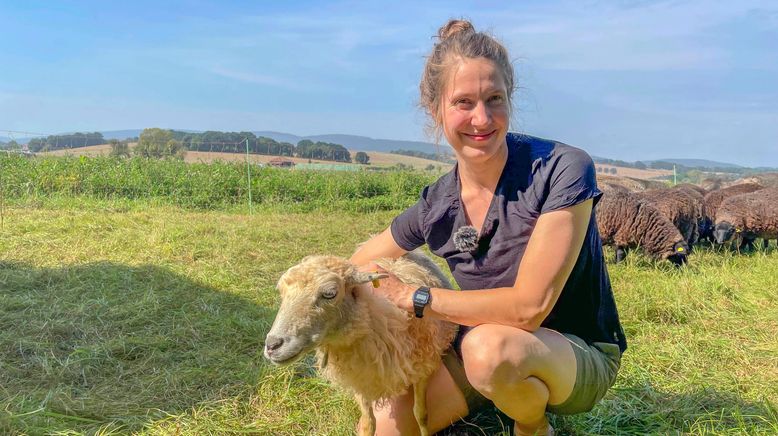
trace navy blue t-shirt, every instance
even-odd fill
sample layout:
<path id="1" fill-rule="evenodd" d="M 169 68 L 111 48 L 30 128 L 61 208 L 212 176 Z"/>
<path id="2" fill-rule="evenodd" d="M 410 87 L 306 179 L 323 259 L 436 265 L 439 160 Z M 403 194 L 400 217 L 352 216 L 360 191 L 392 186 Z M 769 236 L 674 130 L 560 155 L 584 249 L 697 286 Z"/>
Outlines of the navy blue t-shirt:
<path id="1" fill-rule="evenodd" d="M 397 244 L 404 249 L 410 251 L 426 243 L 435 255 L 445 258 L 455 280 L 462 290 L 487 289 L 514 286 L 519 264 L 538 218 L 543 213 L 569 207 L 590 199 L 596 204 L 602 194 L 597 188 L 595 168 L 591 158 L 583 150 L 556 142 L 510 132 L 507 136 L 508 157 L 484 221 L 475 251 L 463 252 L 456 248 L 452 236 L 462 227 L 468 225 L 460 197 L 461 188 L 456 165 L 451 171 L 423 189 L 419 201 L 394 219 L 391 225 L 391 232 Z M 604 259 L 593 208 L 584 242 L 575 265 L 557 301 L 542 326 L 563 333 L 571 333 L 589 342 L 617 343 L 623 353 L 626 348 L 626 341 L 619 319 Z"/>

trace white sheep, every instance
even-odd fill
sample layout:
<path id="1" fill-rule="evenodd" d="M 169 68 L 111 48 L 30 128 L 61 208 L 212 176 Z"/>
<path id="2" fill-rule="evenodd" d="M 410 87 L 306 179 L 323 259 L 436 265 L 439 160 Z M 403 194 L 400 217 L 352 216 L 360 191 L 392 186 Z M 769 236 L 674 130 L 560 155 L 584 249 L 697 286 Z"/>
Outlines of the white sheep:
<path id="1" fill-rule="evenodd" d="M 361 285 L 387 276 L 381 274 L 361 272 L 346 259 L 334 256 L 309 256 L 285 272 L 279 280 L 278 287 L 282 302 L 265 342 L 265 357 L 275 364 L 289 364 L 315 348 L 320 370 L 327 379 L 353 392 L 363 414 L 359 423 L 359 435 L 374 435 L 375 419 L 372 404 L 406 392 L 413 385 L 415 414 L 422 435 L 427 436 L 426 390 L 428 379 L 441 362 L 441 356 L 455 336 L 457 328 L 455 324 L 426 317 L 418 318 L 398 308 L 383 296 L 364 289 Z M 419 252 L 411 252 L 397 259 L 380 259 L 375 263 L 405 283 L 420 286 L 452 288 L 446 276 L 428 257 Z"/>

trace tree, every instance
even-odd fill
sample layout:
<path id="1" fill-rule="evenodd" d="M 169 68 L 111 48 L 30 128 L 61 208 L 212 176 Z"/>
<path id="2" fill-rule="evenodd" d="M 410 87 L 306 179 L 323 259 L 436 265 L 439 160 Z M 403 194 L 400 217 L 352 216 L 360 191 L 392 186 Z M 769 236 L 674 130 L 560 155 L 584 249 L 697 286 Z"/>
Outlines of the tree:
<path id="1" fill-rule="evenodd" d="M 364 152 L 360 151 L 358 151 L 355 155 L 355 161 L 360 164 L 369 164 L 370 159 L 368 154 Z"/>
<path id="2" fill-rule="evenodd" d="M 142 131 L 139 138 L 138 143 L 134 150 L 135 155 L 148 158 L 165 158 L 170 157 L 182 159 L 185 153 L 185 150 L 181 142 L 174 139 L 172 131 L 158 128 L 147 128 Z"/>
<path id="3" fill-rule="evenodd" d="M 425 167 L 426 172 L 427 171 L 434 171 L 436 167 L 432 164 L 430 164 Z"/>
<path id="4" fill-rule="evenodd" d="M 116 139 L 112 139 L 108 142 L 111 146 L 111 150 L 109 155 L 113 157 L 130 157 L 130 152 L 128 144 L 126 141 L 120 141 Z"/>
<path id="5" fill-rule="evenodd" d="M 647 165 L 644 162 L 640 161 L 636 161 L 634 165 L 635 168 L 638 169 L 644 170 L 647 169 Z"/>
<path id="6" fill-rule="evenodd" d="M 614 176 L 617 172 L 617 169 L 615 167 L 611 167 L 610 170 L 610 174 L 614 174 Z"/>

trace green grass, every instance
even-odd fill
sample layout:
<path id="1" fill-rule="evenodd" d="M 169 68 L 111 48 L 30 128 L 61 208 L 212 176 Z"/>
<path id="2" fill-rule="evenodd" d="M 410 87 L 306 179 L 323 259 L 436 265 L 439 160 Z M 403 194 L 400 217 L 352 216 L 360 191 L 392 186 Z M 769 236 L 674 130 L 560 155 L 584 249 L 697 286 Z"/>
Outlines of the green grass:
<path id="1" fill-rule="evenodd" d="M 55 195 L 33 197 L 6 205 L 0 237 L 0 434 L 255 434 L 292 435 L 351 434 L 359 412 L 351 398 L 314 375 L 310 359 L 293 368 L 274 368 L 265 363 L 260 350 L 278 304 L 274 283 L 285 269 L 310 253 L 350 254 L 356 244 L 386 227 L 396 212 L 359 213 L 318 210 L 285 213 L 280 206 L 259 208 L 252 216 L 232 209 L 194 210 L 150 200 L 75 198 Z M 701 248 L 693 252 L 688 268 L 678 269 L 631 254 L 624 265 L 608 265 L 629 344 L 616 385 L 591 413 L 552 419 L 559 434 L 778 434 L 778 248 L 747 255 L 738 255 Z M 512 424 L 487 413 L 447 432 L 453 434 L 497 434 Z"/>
<path id="2" fill-rule="evenodd" d="M 103 157 L 28 157 L 0 154 L 0 196 L 12 204 L 18 201 L 49 201 L 53 198 L 68 198 L 78 197 L 90 200 L 142 200 L 200 210 L 222 209 L 232 207 L 241 207 L 248 211 L 253 207 L 261 208 L 281 204 L 300 211 L 321 210 L 349 210 L 361 212 L 388 210 L 410 206 L 418 199 L 420 190 L 435 179 L 433 175 L 419 172 L 351 172 L 279 169 L 275 168 L 253 168 L 249 177 L 246 165 L 234 162 L 191 163 L 175 160 L 159 160 L 138 158 L 126 159 Z"/>

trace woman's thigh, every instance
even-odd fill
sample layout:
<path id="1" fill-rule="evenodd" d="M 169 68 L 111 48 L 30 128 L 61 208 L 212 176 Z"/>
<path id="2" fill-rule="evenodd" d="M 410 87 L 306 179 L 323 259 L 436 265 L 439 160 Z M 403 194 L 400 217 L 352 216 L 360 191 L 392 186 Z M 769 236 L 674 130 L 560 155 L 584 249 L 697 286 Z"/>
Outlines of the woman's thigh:
<path id="1" fill-rule="evenodd" d="M 441 364 L 437 370 L 431 376 L 427 391 L 428 428 L 431 434 L 440 431 L 468 414 L 468 407 L 464 396 L 451 375 L 445 365 Z M 410 390 L 404 394 L 394 398 L 383 404 L 375 404 L 374 409 L 377 427 L 376 436 L 399 435 L 418 435 L 418 427 L 413 412 L 413 392 Z"/>
<path id="2" fill-rule="evenodd" d="M 498 395 L 502 389 L 507 389 L 530 377 L 535 377 L 542 381 L 548 389 L 548 405 L 562 404 L 570 395 L 576 382 L 576 357 L 570 340 L 558 332 L 544 328 L 531 332 L 509 326 L 490 324 L 484 324 L 471 329 L 463 338 L 461 349 L 465 369 L 468 379 L 475 389 L 483 393 L 487 398 Z"/>

